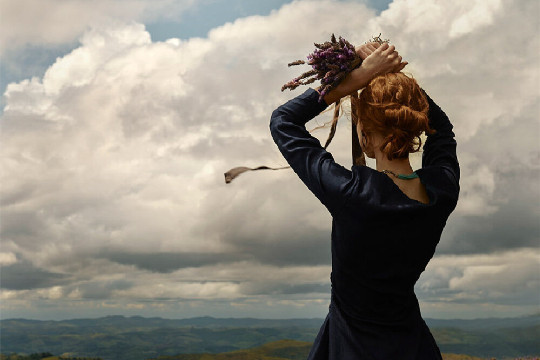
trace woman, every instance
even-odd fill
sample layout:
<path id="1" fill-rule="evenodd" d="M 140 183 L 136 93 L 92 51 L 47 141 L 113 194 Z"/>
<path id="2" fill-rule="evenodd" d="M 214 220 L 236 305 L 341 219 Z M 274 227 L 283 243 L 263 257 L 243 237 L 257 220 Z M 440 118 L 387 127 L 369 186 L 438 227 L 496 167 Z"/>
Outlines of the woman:
<path id="1" fill-rule="evenodd" d="M 331 300 L 329 311 L 307 359 L 333 359 L 337 360 L 360 359 L 442 359 L 439 349 L 421 316 L 413 286 L 433 255 L 448 217 L 457 204 L 459 189 L 459 168 L 452 124 L 444 113 L 413 80 L 398 72 L 406 65 L 392 45 L 384 44 L 376 48 L 371 45 L 358 49 L 368 55 L 360 67 L 351 72 L 336 88 L 324 96 L 324 103 L 318 103 L 319 92 L 312 88 L 274 110 L 270 125 L 272 137 L 288 162 L 300 178 L 330 212 L 332 216 L 331 247 L 332 251 Z M 331 154 L 322 148 L 318 140 L 310 136 L 304 125 L 332 103 L 351 93 L 358 110 L 356 127 L 363 153 L 376 160 L 376 169 L 356 165 L 349 170 L 335 162 Z M 421 145 L 416 141 L 423 130 L 427 136 L 422 155 L 422 168 L 413 173 L 408 156 Z M 356 93 L 364 88 L 357 101 Z"/>

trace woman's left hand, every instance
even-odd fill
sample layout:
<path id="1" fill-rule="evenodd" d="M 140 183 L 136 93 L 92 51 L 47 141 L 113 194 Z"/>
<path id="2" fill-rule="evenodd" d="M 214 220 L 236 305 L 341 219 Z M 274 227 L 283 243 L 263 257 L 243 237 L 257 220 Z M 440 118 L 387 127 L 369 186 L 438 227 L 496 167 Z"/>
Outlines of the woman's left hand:
<path id="1" fill-rule="evenodd" d="M 356 52 L 360 57 L 363 61 L 364 60 L 368 57 L 374 52 L 381 46 L 381 44 L 377 42 L 370 42 L 359 46 L 355 48 Z M 407 62 L 403 62 L 401 61 L 401 57 L 399 57 L 400 59 L 400 63 L 395 66 L 390 72 L 398 72 L 402 70 L 408 63 Z M 395 55 L 399 55 L 397 51 L 395 51 Z"/>
<path id="2" fill-rule="evenodd" d="M 362 67 L 371 74 L 371 78 L 391 72 L 401 71 L 408 63 L 406 62 L 402 62 L 402 58 L 395 49 L 395 46 L 384 43 L 377 48 L 377 49 L 367 56 L 367 58 L 362 62 L 361 69 Z"/>

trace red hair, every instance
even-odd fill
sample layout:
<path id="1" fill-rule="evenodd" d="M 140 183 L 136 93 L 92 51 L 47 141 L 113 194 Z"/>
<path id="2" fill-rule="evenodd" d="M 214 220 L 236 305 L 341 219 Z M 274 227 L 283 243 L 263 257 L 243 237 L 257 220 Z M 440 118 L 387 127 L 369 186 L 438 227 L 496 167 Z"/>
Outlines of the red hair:
<path id="1" fill-rule="evenodd" d="M 396 158 L 406 158 L 410 153 L 419 151 L 421 147 L 421 140 L 420 136 L 423 131 L 431 135 L 434 131 L 429 126 L 428 113 L 429 105 L 426 97 L 415 79 L 411 78 L 401 73 L 390 73 L 376 77 L 361 91 L 357 104 L 357 117 L 363 126 L 363 131 L 367 134 L 378 132 L 384 137 L 380 150 L 387 155 L 389 160 Z"/>

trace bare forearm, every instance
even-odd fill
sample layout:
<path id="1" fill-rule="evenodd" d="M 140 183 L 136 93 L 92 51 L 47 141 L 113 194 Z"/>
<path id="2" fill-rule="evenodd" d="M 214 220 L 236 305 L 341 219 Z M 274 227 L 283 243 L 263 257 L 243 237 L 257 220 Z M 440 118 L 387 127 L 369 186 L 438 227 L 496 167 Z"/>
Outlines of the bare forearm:
<path id="1" fill-rule="evenodd" d="M 345 77 L 345 78 L 339 85 L 324 96 L 324 100 L 327 104 L 331 104 L 352 93 L 361 89 L 365 87 L 373 77 L 373 73 L 364 67 L 360 66 Z M 320 92 L 318 87 L 316 90 Z"/>

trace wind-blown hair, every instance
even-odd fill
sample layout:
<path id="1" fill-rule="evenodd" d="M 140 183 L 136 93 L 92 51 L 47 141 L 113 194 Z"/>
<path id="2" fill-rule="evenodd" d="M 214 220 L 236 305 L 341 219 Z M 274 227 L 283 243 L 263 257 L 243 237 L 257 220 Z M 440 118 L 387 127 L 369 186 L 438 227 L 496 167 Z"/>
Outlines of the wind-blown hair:
<path id="1" fill-rule="evenodd" d="M 350 99 L 356 103 L 356 115 L 352 117 L 354 128 L 359 120 L 362 124 L 364 133 L 369 134 L 378 131 L 384 138 L 379 150 L 387 155 L 389 160 L 396 158 L 406 158 L 411 153 L 419 151 L 422 145 L 420 136 L 423 131 L 429 134 L 435 133 L 429 126 L 428 114 L 429 106 L 427 99 L 422 90 L 415 80 L 400 72 L 398 73 L 389 73 L 375 77 L 360 93 L 358 99 Z"/>

